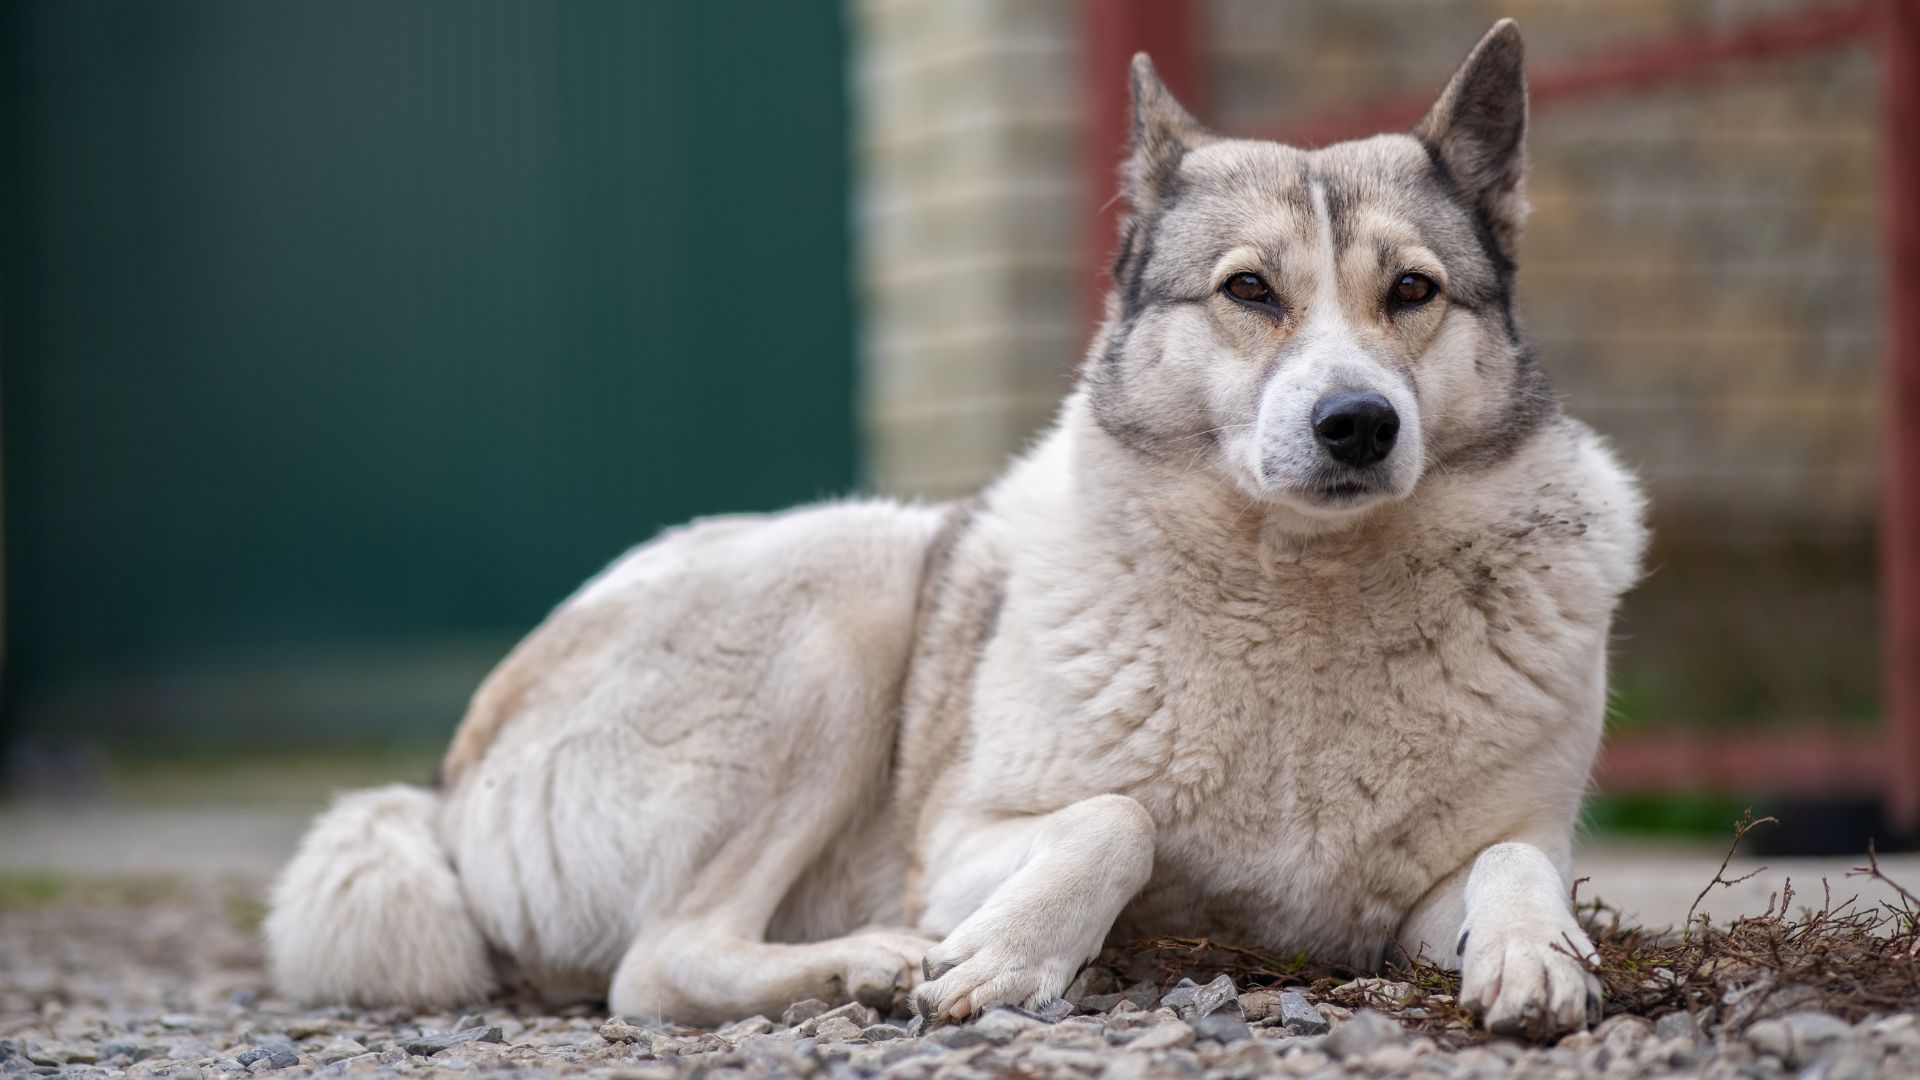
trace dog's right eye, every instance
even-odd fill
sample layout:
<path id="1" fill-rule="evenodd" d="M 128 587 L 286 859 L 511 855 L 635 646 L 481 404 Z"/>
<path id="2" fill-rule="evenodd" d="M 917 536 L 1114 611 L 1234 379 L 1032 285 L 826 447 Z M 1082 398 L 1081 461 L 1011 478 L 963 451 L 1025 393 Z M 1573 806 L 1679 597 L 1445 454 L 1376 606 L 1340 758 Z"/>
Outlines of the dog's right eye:
<path id="1" fill-rule="evenodd" d="M 1278 307 L 1277 302 L 1269 286 L 1259 275 L 1249 272 L 1240 272 L 1229 277 L 1221 289 L 1233 298 L 1244 303 Z"/>

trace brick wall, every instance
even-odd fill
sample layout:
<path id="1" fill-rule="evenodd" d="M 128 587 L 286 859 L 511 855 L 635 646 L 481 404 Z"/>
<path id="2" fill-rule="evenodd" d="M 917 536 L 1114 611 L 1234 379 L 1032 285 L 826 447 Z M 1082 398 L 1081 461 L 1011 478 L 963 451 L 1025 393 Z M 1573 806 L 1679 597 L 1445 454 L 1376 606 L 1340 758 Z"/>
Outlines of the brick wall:
<path id="1" fill-rule="evenodd" d="M 857 0 L 852 9 L 858 47 L 855 76 L 860 311 L 863 319 L 862 403 L 870 483 L 879 490 L 941 497 L 971 490 L 1000 469 L 1008 455 L 1049 418 L 1064 391 L 1081 342 L 1078 312 L 1078 7 L 1062 0 L 967 0 Z"/>

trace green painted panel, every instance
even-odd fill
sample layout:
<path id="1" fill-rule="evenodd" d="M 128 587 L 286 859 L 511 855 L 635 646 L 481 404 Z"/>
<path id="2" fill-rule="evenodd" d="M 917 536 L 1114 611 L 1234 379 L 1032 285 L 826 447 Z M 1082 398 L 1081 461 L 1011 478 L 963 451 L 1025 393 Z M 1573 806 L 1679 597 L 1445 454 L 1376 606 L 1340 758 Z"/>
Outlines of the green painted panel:
<path id="1" fill-rule="evenodd" d="M 775 507 L 846 490 L 854 474 L 844 44 L 837 5 L 616 2 L 116 2 L 28 0 L 4 8 L 5 231 L 3 437 L 8 722 L 16 738 L 78 732 L 159 741 L 238 737 L 310 742 L 350 729 L 442 733 L 483 665 L 599 564 L 661 526 L 702 512 Z"/>

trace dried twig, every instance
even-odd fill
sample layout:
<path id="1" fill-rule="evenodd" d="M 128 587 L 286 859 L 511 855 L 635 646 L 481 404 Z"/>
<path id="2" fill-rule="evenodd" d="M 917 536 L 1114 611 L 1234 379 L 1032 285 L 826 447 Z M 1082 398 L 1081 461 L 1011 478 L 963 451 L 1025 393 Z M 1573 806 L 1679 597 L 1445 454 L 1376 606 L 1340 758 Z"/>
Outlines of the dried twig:
<path id="1" fill-rule="evenodd" d="M 1729 880 L 1723 876 L 1740 844 L 1751 829 L 1761 824 L 1778 824 L 1777 818 L 1769 816 L 1755 820 L 1749 807 L 1734 825 L 1734 837 L 1714 877 L 1700 892 L 1689 907 L 1685 925 L 1684 936 L 1690 937 L 1693 930 L 1694 915 L 1699 905 L 1715 885 L 1727 887 L 1740 883 L 1764 871 L 1766 867 L 1760 867 L 1738 878 Z"/>
<path id="2" fill-rule="evenodd" d="M 1594 946 L 1594 956 L 1582 959 L 1605 987 L 1605 1013 L 1654 1017 L 1679 1010 L 1695 1015 L 1706 1028 L 1730 1034 L 1788 1009 L 1818 1008 L 1854 1022 L 1877 1013 L 1911 1008 L 1920 996 L 1920 896 L 1882 873 L 1873 847 L 1859 873 L 1886 882 L 1901 902 L 1862 907 L 1855 896 L 1838 903 L 1824 880 L 1821 908 L 1795 910 L 1796 895 L 1789 881 L 1769 901 L 1763 913 L 1738 917 L 1721 927 L 1697 908 L 1714 886 L 1732 885 L 1752 875 L 1729 879 L 1725 874 L 1742 839 L 1753 827 L 1774 821 L 1747 814 L 1735 826 L 1733 846 L 1689 912 L 1685 931 L 1652 931 L 1629 924 L 1620 911 L 1599 900 L 1581 901 L 1577 881 L 1569 897 Z M 1302 985 L 1311 998 L 1347 1008 L 1376 1008 L 1445 1044 L 1456 1046 L 1489 1038 L 1458 1003 L 1459 975 L 1400 950 L 1382 973 L 1404 987 L 1362 978 L 1369 974 L 1341 965 L 1319 964 L 1201 938 L 1165 938 L 1110 952 L 1102 961 L 1115 987 L 1145 977 L 1166 986 L 1185 974 L 1203 982 L 1225 972 L 1243 986 Z"/>
<path id="3" fill-rule="evenodd" d="M 1887 876 L 1880 868 L 1878 863 L 1875 842 L 1870 838 L 1867 845 L 1868 865 L 1861 867 L 1854 867 L 1849 872 L 1849 876 L 1866 876 L 1880 881 L 1892 888 L 1901 896 L 1909 909 L 1920 908 L 1920 898 L 1905 887 Z"/>

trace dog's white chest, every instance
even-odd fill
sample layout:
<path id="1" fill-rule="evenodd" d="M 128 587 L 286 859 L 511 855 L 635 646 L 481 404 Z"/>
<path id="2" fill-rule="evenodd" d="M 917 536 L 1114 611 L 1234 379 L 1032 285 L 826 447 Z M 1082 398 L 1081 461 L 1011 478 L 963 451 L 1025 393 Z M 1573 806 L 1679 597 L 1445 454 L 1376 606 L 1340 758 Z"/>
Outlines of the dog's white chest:
<path id="1" fill-rule="evenodd" d="M 1211 596 L 1147 589 L 1119 575 L 1074 597 L 1057 588 L 1040 603 L 1010 610 L 1008 632 L 988 655 L 978 722 L 998 728 L 994 715 L 1021 717 L 1022 735 L 986 751 L 998 770 L 1071 787 L 1073 797 L 1107 790 L 1132 796 L 1150 811 L 1159 827 L 1153 880 L 1121 920 L 1120 933 L 1212 935 L 1359 963 L 1375 962 L 1401 920 L 1426 891 L 1522 814 L 1536 781 L 1514 767 L 1514 757 L 1545 751 L 1563 758 L 1553 788 L 1578 790 L 1597 731 L 1599 672 L 1582 670 L 1577 656 L 1595 649 L 1597 629 L 1567 618 L 1552 581 L 1511 551 L 1477 552 L 1442 544 L 1347 560 L 1323 558 L 1272 566 L 1260 580 L 1191 582 Z"/>

